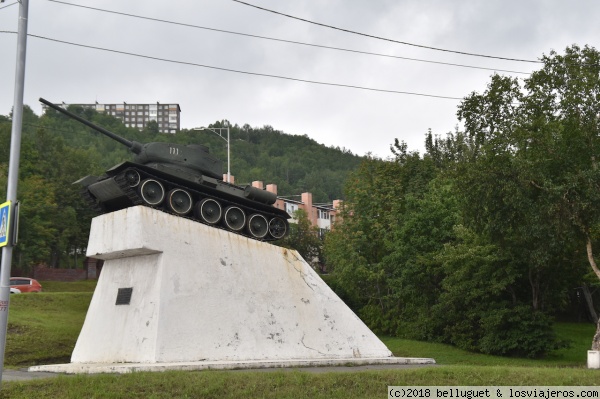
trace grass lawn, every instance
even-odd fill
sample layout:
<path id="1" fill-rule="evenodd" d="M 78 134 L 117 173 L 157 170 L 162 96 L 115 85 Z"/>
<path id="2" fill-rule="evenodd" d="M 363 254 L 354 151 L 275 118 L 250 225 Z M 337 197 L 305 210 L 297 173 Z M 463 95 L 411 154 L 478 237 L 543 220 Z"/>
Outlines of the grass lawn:
<path id="1" fill-rule="evenodd" d="M 542 367 L 584 367 L 587 363 L 587 351 L 590 347 L 592 338 L 595 332 L 595 325 L 579 323 L 556 323 L 555 329 L 559 338 L 571 341 L 571 347 L 552 352 L 549 356 L 543 359 L 514 358 L 486 355 L 468 352 L 448 345 L 407 340 L 398 338 L 380 337 L 387 346 L 396 356 L 405 357 L 427 357 L 434 358 L 438 364 L 457 365 L 490 366 L 519 366 Z"/>
<path id="2" fill-rule="evenodd" d="M 447 345 L 421 342 L 382 336 L 383 341 L 396 356 L 435 358 L 439 366 L 411 369 L 310 373 L 301 370 L 264 372 L 252 371 L 222 371 L 139 373 L 120 375 L 67 376 L 24 382 L 3 382 L 0 398 L 276 398 L 360 398 L 387 397 L 386 389 L 387 385 L 427 385 L 431 386 L 456 385 L 600 385 L 600 370 L 586 370 L 586 354 L 596 327 L 591 324 L 573 324 L 563 323 L 555 326 L 559 336 L 573 341 L 573 347 L 554 352 L 546 358 L 537 360 L 491 356 L 471 353 Z M 89 282 L 77 283 L 62 283 L 42 282 L 44 293 L 11 295 L 5 367 L 22 367 L 38 364 L 68 363 L 91 298 L 94 284 Z"/>
<path id="3" fill-rule="evenodd" d="M 545 368 L 528 368 L 505 366 L 441 366 L 419 369 L 349 372 L 310 373 L 301 371 L 252 372 L 226 371 L 139 373 L 120 375 L 72 376 L 21 383 L 6 383 L 0 393 L 0 398 L 188 398 L 377 398 L 387 398 L 386 388 L 390 385 L 417 386 L 478 385 L 516 386 L 531 385 L 597 385 L 600 381 L 597 370 Z"/>
<path id="4" fill-rule="evenodd" d="M 76 341 L 84 321 L 87 310 L 92 296 L 90 292 L 43 292 L 35 293 L 12 295 L 10 300 L 8 331 L 5 355 L 5 367 L 21 367 L 40 364 L 68 363 Z"/>
<path id="5" fill-rule="evenodd" d="M 86 280 L 82 281 L 70 282 L 48 281 L 39 281 L 43 288 L 43 292 L 86 292 L 93 293 L 97 284 L 97 280 Z"/>

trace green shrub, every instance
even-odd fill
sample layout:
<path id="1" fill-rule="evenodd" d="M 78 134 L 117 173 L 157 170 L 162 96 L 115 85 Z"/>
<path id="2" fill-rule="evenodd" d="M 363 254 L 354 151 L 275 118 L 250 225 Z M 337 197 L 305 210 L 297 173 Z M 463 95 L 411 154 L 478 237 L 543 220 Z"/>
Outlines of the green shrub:
<path id="1" fill-rule="evenodd" d="M 558 340 L 552 326 L 552 319 L 544 313 L 532 311 L 531 307 L 522 305 L 511 309 L 507 308 L 491 311 L 482 317 L 482 323 L 481 336 L 478 341 L 478 348 L 480 352 L 487 354 L 527 357 L 540 357 L 552 350 L 568 347 L 569 343 L 563 340 Z"/>

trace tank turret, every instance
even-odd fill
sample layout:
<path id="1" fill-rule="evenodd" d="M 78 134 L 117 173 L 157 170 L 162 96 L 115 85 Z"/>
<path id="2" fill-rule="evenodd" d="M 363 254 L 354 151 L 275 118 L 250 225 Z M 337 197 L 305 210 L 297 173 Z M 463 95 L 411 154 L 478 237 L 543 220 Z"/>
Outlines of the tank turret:
<path id="1" fill-rule="evenodd" d="M 270 241 L 281 239 L 287 235 L 289 228 L 288 220 L 290 216 L 283 210 L 273 206 L 277 198 L 275 194 L 252 186 L 239 186 L 223 181 L 222 162 L 210 154 L 206 146 L 196 144 L 186 145 L 158 142 L 142 143 L 131 141 L 92 123 L 40 97 L 40 102 L 53 109 L 93 129 L 122 144 L 135 154 L 133 161 L 123 162 L 113 167 L 100 176 L 87 176 L 75 182 L 83 187 L 83 194 L 91 205 L 103 212 L 110 212 L 136 205 L 143 205 L 155 208 L 209 225 L 221 228 L 259 240 Z"/>

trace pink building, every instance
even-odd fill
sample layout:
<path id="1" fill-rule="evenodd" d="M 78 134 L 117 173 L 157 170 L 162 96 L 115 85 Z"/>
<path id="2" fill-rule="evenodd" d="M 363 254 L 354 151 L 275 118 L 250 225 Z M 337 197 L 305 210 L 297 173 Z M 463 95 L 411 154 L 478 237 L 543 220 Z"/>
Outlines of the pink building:
<path id="1" fill-rule="evenodd" d="M 305 211 L 312 225 L 318 227 L 320 234 L 326 230 L 331 230 L 333 226 L 341 205 L 341 200 L 335 200 L 330 204 L 313 204 L 312 193 L 306 192 L 298 196 L 292 196 L 294 199 L 287 197 L 278 197 L 274 206 L 288 212 L 293 217 L 295 211 L 301 209 Z M 265 188 L 263 181 L 254 181 L 251 186 L 277 194 L 277 184 L 267 184 Z M 290 222 L 295 223 L 296 219 L 291 219 Z"/>

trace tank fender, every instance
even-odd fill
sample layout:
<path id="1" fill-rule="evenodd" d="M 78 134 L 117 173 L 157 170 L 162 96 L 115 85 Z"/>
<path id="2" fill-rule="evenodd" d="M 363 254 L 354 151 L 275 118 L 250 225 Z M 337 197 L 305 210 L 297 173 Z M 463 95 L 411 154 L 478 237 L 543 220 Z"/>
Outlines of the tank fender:
<path id="1" fill-rule="evenodd" d="M 76 184 L 80 185 L 84 187 L 87 187 L 92 184 L 97 182 L 100 179 L 96 176 L 88 175 L 72 183 L 72 184 Z"/>

